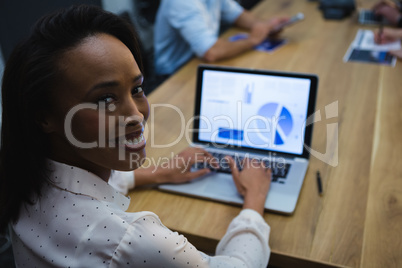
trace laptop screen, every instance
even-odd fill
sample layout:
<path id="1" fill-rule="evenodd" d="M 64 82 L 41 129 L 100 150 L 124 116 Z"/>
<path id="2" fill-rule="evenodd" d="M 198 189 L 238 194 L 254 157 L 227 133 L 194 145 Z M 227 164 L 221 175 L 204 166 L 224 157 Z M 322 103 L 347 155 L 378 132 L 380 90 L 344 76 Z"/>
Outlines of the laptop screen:
<path id="1" fill-rule="evenodd" d="M 195 133 L 195 137 L 198 142 L 211 143 L 219 147 L 240 147 L 298 155 L 303 155 L 306 135 L 305 123 L 311 109 L 311 102 L 315 103 L 316 90 L 310 90 L 317 87 L 317 76 L 307 75 L 236 69 L 225 67 L 215 67 L 200 66 L 198 75 L 196 109 L 197 118 L 194 128 L 199 130 Z M 312 138 L 310 131 L 308 139 Z"/>

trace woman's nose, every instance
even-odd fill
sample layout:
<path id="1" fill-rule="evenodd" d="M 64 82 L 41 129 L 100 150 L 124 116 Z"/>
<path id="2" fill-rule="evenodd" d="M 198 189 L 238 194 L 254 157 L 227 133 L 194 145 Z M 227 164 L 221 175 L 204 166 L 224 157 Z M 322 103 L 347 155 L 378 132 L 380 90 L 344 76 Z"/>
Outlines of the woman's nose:
<path id="1" fill-rule="evenodd" d="M 134 125 L 141 124 L 144 120 L 144 116 L 140 111 L 137 104 L 135 102 L 132 98 L 130 98 L 125 101 L 124 102 L 120 115 L 121 116 L 123 117 L 123 122 L 121 119 L 120 122 L 127 126 L 130 125 Z"/>

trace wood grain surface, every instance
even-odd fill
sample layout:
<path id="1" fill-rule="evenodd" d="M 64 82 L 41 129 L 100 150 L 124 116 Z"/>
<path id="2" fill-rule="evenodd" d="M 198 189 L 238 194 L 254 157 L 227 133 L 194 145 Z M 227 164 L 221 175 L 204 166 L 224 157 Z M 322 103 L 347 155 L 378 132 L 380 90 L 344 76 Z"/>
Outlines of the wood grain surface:
<path id="1" fill-rule="evenodd" d="M 402 267 L 402 138 L 402 66 L 400 61 L 394 67 L 357 63 L 346 63 L 342 60 L 358 29 L 375 29 L 371 26 L 362 26 L 357 23 L 357 12 L 342 20 L 324 20 L 316 2 L 300 0 L 266 0 L 257 5 L 253 11 L 258 17 L 265 18 L 280 15 L 292 15 L 302 11 L 305 15 L 305 20 L 286 29 L 281 35 L 289 42 L 273 53 L 250 51 L 234 58 L 215 63 L 220 65 L 318 74 L 319 86 L 316 108 L 322 119 L 314 125 L 312 149 L 322 156 L 312 156 L 295 213 L 291 217 L 267 212 L 264 217 L 271 227 L 270 244 L 272 254 L 270 263 L 282 267 Z M 213 252 L 217 242 L 224 234 L 229 223 L 240 211 L 240 207 L 161 192 L 151 187 L 134 189 L 129 195 L 132 199 L 129 211 L 149 210 L 155 212 L 166 226 L 190 236 L 193 243 L 204 251 Z M 147 126 L 147 146 L 148 164 L 177 153 L 186 147 L 191 133 L 184 126 L 190 123 L 193 114 L 197 65 L 204 62 L 198 59 L 193 59 L 157 89 L 148 96 L 152 113 Z M 318 194 L 315 173 L 319 170 L 322 176 L 324 193 L 322 197 Z M 358 8 L 371 6 L 376 1 L 357 1 Z M 223 37 L 228 37 L 242 31 L 233 27 Z M 336 107 L 336 116 L 332 116 L 325 108 Z"/>

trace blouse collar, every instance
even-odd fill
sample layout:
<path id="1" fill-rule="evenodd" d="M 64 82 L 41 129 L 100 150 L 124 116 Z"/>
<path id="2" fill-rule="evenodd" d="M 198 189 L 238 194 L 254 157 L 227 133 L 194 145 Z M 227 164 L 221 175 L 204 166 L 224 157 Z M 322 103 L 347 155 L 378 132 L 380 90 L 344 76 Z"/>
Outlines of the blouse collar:
<path id="1" fill-rule="evenodd" d="M 50 180 L 54 186 L 62 190 L 70 192 L 77 195 L 85 195 L 104 202 L 112 203 L 124 211 L 128 209 L 130 201 L 130 198 L 123 195 L 102 179 L 89 171 L 83 169 L 58 162 L 48 159 L 48 167 L 50 171 Z"/>

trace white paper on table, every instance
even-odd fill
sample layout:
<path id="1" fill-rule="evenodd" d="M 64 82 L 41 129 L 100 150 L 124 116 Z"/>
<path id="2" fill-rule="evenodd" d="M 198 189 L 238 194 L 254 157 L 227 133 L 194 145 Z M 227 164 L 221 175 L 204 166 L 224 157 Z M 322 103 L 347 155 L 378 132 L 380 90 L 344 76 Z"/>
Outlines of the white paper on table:
<path id="1" fill-rule="evenodd" d="M 401 48 L 401 41 L 399 40 L 386 44 L 379 45 L 374 42 L 374 32 L 370 30 L 364 30 L 360 29 L 357 33 L 356 37 L 352 44 L 353 47 L 358 48 L 363 50 L 380 51 L 385 51 L 400 50 Z"/>

